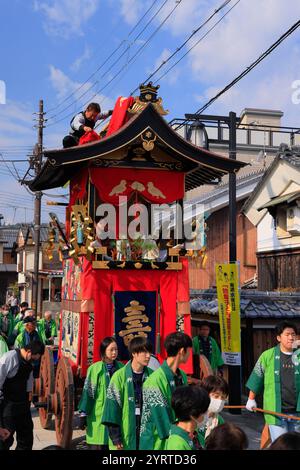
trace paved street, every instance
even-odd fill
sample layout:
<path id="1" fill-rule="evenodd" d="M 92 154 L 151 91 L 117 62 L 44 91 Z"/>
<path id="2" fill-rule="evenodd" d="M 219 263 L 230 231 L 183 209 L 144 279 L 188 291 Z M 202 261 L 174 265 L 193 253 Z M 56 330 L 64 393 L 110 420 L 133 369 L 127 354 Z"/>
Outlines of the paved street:
<path id="1" fill-rule="evenodd" d="M 252 413 L 242 410 L 242 415 L 233 415 L 226 411 L 221 414 L 227 422 L 232 422 L 242 428 L 247 434 L 249 442 L 249 449 L 252 450 L 259 449 L 261 431 L 264 423 L 262 415 L 257 413 Z M 54 424 L 54 418 L 52 421 L 52 430 L 45 430 L 41 428 L 37 410 L 33 409 L 32 411 L 34 424 L 34 450 L 40 450 L 47 446 L 56 444 L 56 438 Z M 85 432 L 78 429 L 74 429 L 73 434 L 72 449 L 79 450 L 86 450 L 87 448 L 85 441 Z M 74 424 L 76 428 L 76 418 L 74 418 Z"/>

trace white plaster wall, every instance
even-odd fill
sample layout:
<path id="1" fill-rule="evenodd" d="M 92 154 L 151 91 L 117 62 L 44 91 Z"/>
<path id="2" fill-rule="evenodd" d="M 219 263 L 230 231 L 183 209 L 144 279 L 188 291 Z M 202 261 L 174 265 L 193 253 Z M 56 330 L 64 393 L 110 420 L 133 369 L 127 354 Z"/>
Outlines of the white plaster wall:
<path id="1" fill-rule="evenodd" d="M 295 236 L 287 238 L 278 239 L 276 232 L 274 228 L 274 220 L 272 216 L 267 212 L 266 214 L 257 226 L 257 251 L 260 252 L 264 251 L 281 250 L 289 248 L 295 248 L 300 247 L 300 236 Z"/>

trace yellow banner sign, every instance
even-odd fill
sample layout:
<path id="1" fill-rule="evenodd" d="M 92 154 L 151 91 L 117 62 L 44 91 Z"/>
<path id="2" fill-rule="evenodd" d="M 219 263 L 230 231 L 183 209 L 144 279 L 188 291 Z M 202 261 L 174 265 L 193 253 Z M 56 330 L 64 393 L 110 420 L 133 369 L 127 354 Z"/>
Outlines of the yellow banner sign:
<path id="1" fill-rule="evenodd" d="M 223 359 L 226 365 L 241 365 L 241 352 L 240 329 L 240 308 L 239 285 L 239 264 L 231 263 L 229 264 L 216 264 L 216 278 L 218 302 L 221 339 L 221 346 Z"/>

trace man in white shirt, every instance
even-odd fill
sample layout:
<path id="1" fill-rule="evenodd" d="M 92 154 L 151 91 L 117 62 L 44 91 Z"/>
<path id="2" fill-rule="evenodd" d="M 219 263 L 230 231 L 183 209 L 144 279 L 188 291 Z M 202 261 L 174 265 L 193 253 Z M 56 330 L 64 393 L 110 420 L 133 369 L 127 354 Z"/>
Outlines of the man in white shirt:
<path id="1" fill-rule="evenodd" d="M 9 351 L 0 358 L 0 427 L 10 430 L 10 435 L 2 444 L 3 450 L 9 450 L 15 440 L 13 436 L 16 432 L 17 444 L 16 450 L 32 450 L 33 442 L 33 423 L 30 410 L 30 403 L 33 386 L 33 382 L 32 361 L 39 360 L 44 351 L 44 345 L 39 341 L 29 343 L 29 344 L 23 348 Z"/>

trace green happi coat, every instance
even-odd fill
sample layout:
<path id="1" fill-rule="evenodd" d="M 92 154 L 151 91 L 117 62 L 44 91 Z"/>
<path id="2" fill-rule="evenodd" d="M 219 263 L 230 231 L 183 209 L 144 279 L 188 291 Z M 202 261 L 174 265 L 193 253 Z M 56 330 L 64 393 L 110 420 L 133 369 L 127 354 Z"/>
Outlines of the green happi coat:
<path id="1" fill-rule="evenodd" d="M 14 318 L 12 314 L 10 313 L 8 313 L 8 330 L 6 334 L 7 338 L 12 334 L 14 327 Z M 0 333 L 2 330 L 4 316 L 1 313 L 0 315 Z"/>
<path id="2" fill-rule="evenodd" d="M 221 352 L 217 343 L 210 335 L 208 339 L 210 343 L 211 354 L 209 358 L 208 359 L 213 370 L 214 371 L 216 371 L 220 366 L 224 365 L 224 362 L 222 358 Z M 198 336 L 197 336 L 193 338 L 193 353 L 196 354 L 203 354 L 202 346 Z"/>
<path id="3" fill-rule="evenodd" d="M 25 347 L 28 343 L 27 342 L 27 338 L 26 331 L 24 328 L 24 331 L 18 335 L 15 341 L 14 346 L 15 349 L 18 348 L 20 349 Z M 31 335 L 31 341 L 42 341 L 42 340 L 38 332 L 38 331 L 35 330 L 33 335 Z"/>
<path id="4" fill-rule="evenodd" d="M 171 425 L 170 433 L 168 438 L 166 441 L 165 450 L 196 450 L 193 441 L 190 437 L 188 432 L 182 429 L 175 425 Z"/>
<path id="5" fill-rule="evenodd" d="M 171 425 L 175 422 L 175 415 L 171 407 L 171 401 L 172 393 L 176 387 L 173 373 L 165 360 L 164 362 L 149 378 L 145 383 L 143 389 L 143 409 L 141 423 L 140 450 L 164 450 L 166 443 L 166 439 L 168 438 Z M 187 384 L 187 377 L 185 373 L 179 369 L 184 383 Z"/>
<path id="6" fill-rule="evenodd" d="M 47 338 L 46 337 L 46 320 L 43 318 L 37 322 L 37 329 L 42 340 L 44 344 L 48 344 L 49 342 Z M 50 321 L 50 326 L 51 336 L 52 338 L 57 337 L 57 327 L 56 323 L 52 318 Z"/>
<path id="7" fill-rule="evenodd" d="M 5 340 L 1 335 L 0 337 L 0 359 L 7 351 L 8 353 L 8 348 L 7 344 Z"/>
<path id="8" fill-rule="evenodd" d="M 280 346 L 278 345 L 275 347 L 267 350 L 262 353 L 257 362 L 245 386 L 257 395 L 263 392 L 263 408 L 267 410 L 278 412 L 282 412 L 281 401 L 281 388 L 280 365 Z M 297 406 L 296 411 L 300 413 L 300 364 L 294 366 Z M 280 424 L 280 420 L 272 415 L 265 414 L 265 420 L 267 424 Z"/>
<path id="9" fill-rule="evenodd" d="M 85 380 L 82 396 L 79 404 L 78 409 L 86 413 L 87 417 L 86 442 L 91 445 L 108 445 L 108 429 L 101 423 L 107 390 L 110 380 L 110 375 L 104 362 L 98 361 L 90 366 L 87 372 L 87 376 Z M 116 361 L 115 365 L 117 370 L 118 370 L 125 366 L 120 362 Z"/>
<path id="10" fill-rule="evenodd" d="M 197 434 L 198 440 L 202 448 L 205 448 L 205 440 L 207 439 L 208 435 L 206 435 L 207 433 L 207 425 L 205 428 L 198 431 Z M 217 417 L 217 427 L 225 422 L 221 415 L 217 414 L 216 419 Z"/>
<path id="11" fill-rule="evenodd" d="M 136 430 L 135 407 L 135 400 L 131 362 L 130 360 L 123 368 L 115 373 L 112 378 L 109 385 L 102 418 L 102 424 L 109 425 L 118 425 L 121 430 L 122 442 L 124 450 L 136 450 Z M 152 372 L 152 370 L 145 366 L 144 376 L 148 378 Z M 116 449 L 110 441 L 109 446 L 111 450 Z"/>

